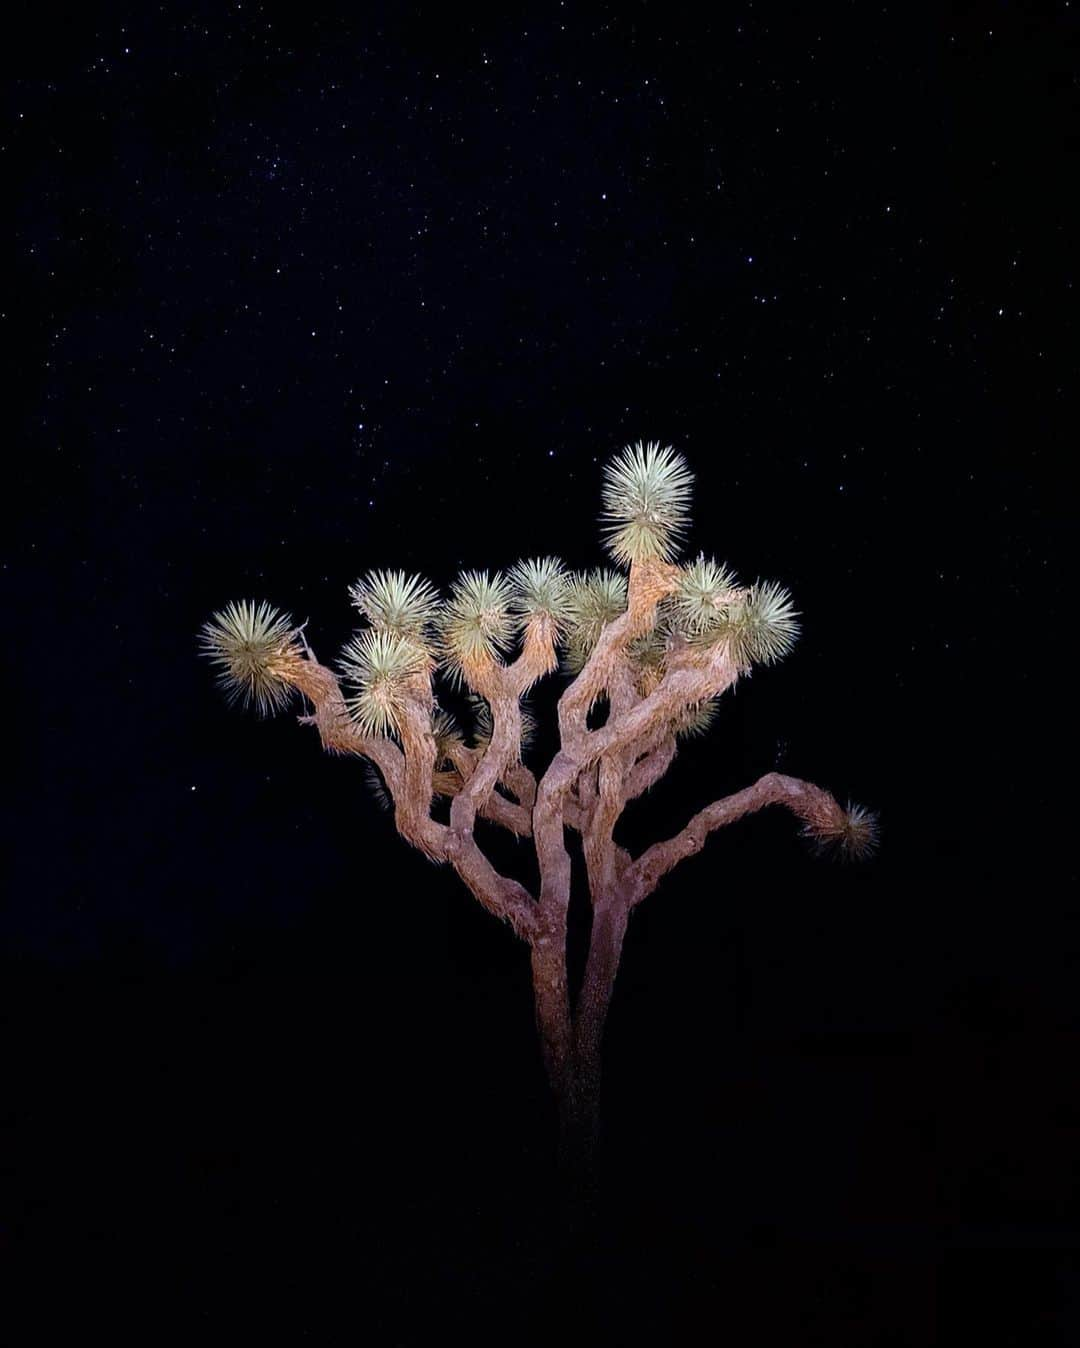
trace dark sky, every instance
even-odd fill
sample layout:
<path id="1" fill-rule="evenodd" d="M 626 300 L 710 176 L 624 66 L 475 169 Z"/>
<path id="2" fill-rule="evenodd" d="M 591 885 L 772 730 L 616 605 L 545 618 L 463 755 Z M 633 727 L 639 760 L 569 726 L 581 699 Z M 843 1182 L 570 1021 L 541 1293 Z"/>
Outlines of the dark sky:
<path id="1" fill-rule="evenodd" d="M 365 1312 L 374 1342 L 410 1342 L 399 1315 L 418 1290 L 477 1313 L 491 1291 L 545 1286 L 536 1232 L 550 1125 L 531 1021 L 525 953 L 445 875 L 405 848 L 367 793 L 359 766 L 321 757 L 308 730 L 230 713 L 195 651 L 199 624 L 231 598 L 266 598 L 304 620 L 316 653 L 330 661 L 353 629 L 346 587 L 372 566 L 420 569 L 445 588 L 459 571 L 556 551 L 573 567 L 595 566 L 601 463 L 630 440 L 671 442 L 698 474 L 691 546 L 791 586 L 805 623 L 797 653 L 745 685 L 622 836 L 635 852 L 709 800 L 778 765 L 882 811 L 883 851 L 870 866 L 845 872 L 809 859 L 786 818 L 757 818 L 718 838 L 634 918 L 609 1031 L 609 1154 L 636 1176 L 621 1219 L 671 1253 L 670 1286 L 710 1297 L 719 1256 L 734 1286 L 766 1288 L 777 1248 L 806 1321 L 783 1327 L 791 1344 L 903 1304 L 907 1344 L 963 1315 L 986 1268 L 1009 1263 L 990 1309 L 1028 1345 L 1035 1304 L 1054 1335 L 1075 1313 L 1076 1154 L 1076 875 L 1054 770 L 1066 756 L 1064 536 L 1076 513 L 1062 479 L 1075 443 L 1076 6 L 730 5 L 694 19 L 662 5 L 556 3 L 486 13 L 437 6 L 26 5 L 10 48 L 2 150 L 13 231 L 5 309 L 15 421 L 2 567 L 10 681 L 8 903 L 1 924 L 15 1088 L 6 1118 L 20 1195 L 0 1227 L 15 1251 L 128 1248 L 137 1229 L 215 1231 L 203 1261 L 179 1262 L 191 1313 L 220 1293 L 229 1252 L 260 1230 L 284 1268 L 302 1226 L 327 1267 L 392 1289 Z"/>

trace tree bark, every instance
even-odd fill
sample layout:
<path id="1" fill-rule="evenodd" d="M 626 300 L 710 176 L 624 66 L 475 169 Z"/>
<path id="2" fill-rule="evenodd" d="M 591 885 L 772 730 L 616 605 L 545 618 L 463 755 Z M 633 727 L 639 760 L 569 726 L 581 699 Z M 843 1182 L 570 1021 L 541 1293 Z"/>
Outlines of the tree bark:
<path id="1" fill-rule="evenodd" d="M 602 1070 L 602 1042 L 627 924 L 627 906 L 618 898 L 594 907 L 590 946 L 584 978 L 574 1018 L 575 1043 L 576 1113 L 586 1160 L 590 1167 L 594 1165 L 599 1135 L 600 1101 Z"/>
<path id="2" fill-rule="evenodd" d="M 603 1036 L 626 928 L 629 906 L 621 897 L 594 909 L 591 940 L 584 978 L 575 1009 L 571 1016 L 566 970 L 565 937 L 553 933 L 532 942 L 532 969 L 536 1017 L 544 1063 L 558 1113 L 558 1166 L 563 1217 L 574 1257 L 586 1253 L 595 1236 L 600 1213 L 598 1157 Z"/>

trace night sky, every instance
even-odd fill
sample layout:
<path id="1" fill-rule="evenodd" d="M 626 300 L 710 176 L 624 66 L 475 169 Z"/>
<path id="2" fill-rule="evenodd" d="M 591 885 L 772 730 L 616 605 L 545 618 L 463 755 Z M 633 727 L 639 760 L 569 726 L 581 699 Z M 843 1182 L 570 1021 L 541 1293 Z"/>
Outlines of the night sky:
<path id="1" fill-rule="evenodd" d="M 1063 478 L 1075 448 L 1077 6 L 718 5 L 707 20 L 661 5 L 555 3 L 484 13 L 439 6 L 21 5 L 21 35 L 9 41 L 2 148 L 11 230 L 3 316 L 14 410 L 2 567 L 9 689 L 4 909 L 3 1252 L 36 1288 L 86 1282 L 85 1326 L 133 1318 L 130 1279 L 153 1291 L 152 1326 L 276 1323 L 296 1341 L 426 1342 L 420 1319 L 525 1338 L 574 1308 L 613 1335 L 673 1336 L 701 1310 L 721 1330 L 750 1315 L 747 1343 L 917 1345 L 952 1340 L 985 1316 L 1007 1344 L 1075 1343 L 1080 1334 L 1075 863 L 1058 770 L 1070 766 L 1065 535 L 1076 514 Z M 267 599 L 300 619 L 320 660 L 332 662 L 355 627 L 346 587 L 374 566 L 422 571 L 445 590 L 459 572 L 556 552 L 574 569 L 598 565 L 601 464 L 639 438 L 673 444 L 697 474 L 690 547 L 791 587 L 805 627 L 794 655 L 729 694 L 710 738 L 686 748 L 662 788 L 627 812 L 620 837 L 636 853 L 714 798 L 778 767 L 882 812 L 881 854 L 859 869 L 814 860 L 778 811 L 721 832 L 634 915 L 607 1035 L 608 1243 L 590 1294 L 565 1298 L 552 1193 L 552 1115 L 534 1036 L 526 948 L 396 836 L 356 763 L 327 758 L 310 730 L 229 710 L 196 650 L 199 625 L 232 598 Z M 521 849 L 488 835 L 498 865 L 525 866 Z M 550 713 L 558 680 L 534 699 Z"/>

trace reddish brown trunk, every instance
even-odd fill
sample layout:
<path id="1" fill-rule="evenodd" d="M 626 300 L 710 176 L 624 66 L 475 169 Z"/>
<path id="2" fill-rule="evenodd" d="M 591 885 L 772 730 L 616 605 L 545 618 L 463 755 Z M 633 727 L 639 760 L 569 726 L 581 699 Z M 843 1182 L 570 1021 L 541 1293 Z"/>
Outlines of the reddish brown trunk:
<path id="1" fill-rule="evenodd" d="M 565 939 L 559 940 L 554 934 L 546 933 L 536 937 L 531 946 L 533 988 L 536 1020 L 544 1065 L 555 1100 L 561 1102 L 570 1098 L 573 1076 L 573 1038 L 566 973 Z"/>
<path id="2" fill-rule="evenodd" d="M 536 1019 L 543 1060 L 558 1115 L 558 1166 L 565 1231 L 574 1244 L 586 1239 L 596 1217 L 594 1151 L 596 1126 L 589 1112 L 591 1096 L 582 1092 L 577 1063 L 566 973 L 565 937 L 550 936 L 537 938 L 532 945 L 532 970 Z"/>
<path id="3" fill-rule="evenodd" d="M 598 1139 L 602 1066 L 602 1042 L 627 923 L 627 906 L 617 898 L 594 907 L 590 948 L 583 982 L 574 1019 L 575 1044 L 576 1112 L 582 1129 L 587 1131 L 587 1146 L 590 1154 L 594 1154 Z"/>
<path id="4" fill-rule="evenodd" d="M 586 1241 L 598 1217 L 598 1189 L 597 1154 L 599 1138 L 602 1039 L 627 922 L 627 905 L 617 902 L 596 907 L 585 975 L 574 1016 L 570 1014 L 566 975 L 565 940 L 537 941 L 533 947 L 533 974 L 536 1015 L 544 1061 L 557 1107 L 559 1126 L 559 1165 L 565 1216 L 572 1239 Z"/>

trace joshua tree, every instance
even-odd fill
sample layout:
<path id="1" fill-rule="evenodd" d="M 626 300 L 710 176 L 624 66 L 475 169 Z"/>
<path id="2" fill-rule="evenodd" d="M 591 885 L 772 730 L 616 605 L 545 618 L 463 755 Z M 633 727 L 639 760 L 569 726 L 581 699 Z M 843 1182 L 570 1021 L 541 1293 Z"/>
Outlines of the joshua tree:
<path id="1" fill-rule="evenodd" d="M 479 902 L 529 945 L 536 1016 L 545 1068 L 559 1108 L 563 1157 L 574 1173 L 591 1155 L 596 1136 L 602 1036 L 629 916 L 679 862 L 702 849 L 712 832 L 770 804 L 786 806 L 816 846 L 860 858 L 876 845 L 876 819 L 860 806 L 843 807 L 819 786 L 774 772 L 699 811 L 677 834 L 634 855 L 613 836 L 624 807 L 668 772 L 679 740 L 707 730 L 720 697 L 756 664 L 771 665 L 791 650 L 799 629 L 790 595 L 773 582 L 742 585 L 728 568 L 703 555 L 681 566 L 675 561 L 687 526 L 692 477 L 683 459 L 669 448 L 639 442 L 606 465 L 603 498 L 603 540 L 618 569 L 569 574 L 555 557 L 521 562 L 504 573 L 469 572 L 460 576 L 445 600 L 425 578 L 389 571 L 370 571 L 349 592 L 365 623 L 347 645 L 335 671 L 317 662 L 302 629 L 266 603 L 233 602 L 202 628 L 202 650 L 216 662 L 226 694 L 265 713 L 283 709 L 297 689 L 311 706 L 300 722 L 316 728 L 327 751 L 367 758 L 382 778 L 400 835 L 434 861 L 451 865 Z M 528 718 L 521 701 L 538 680 L 560 668 L 572 677 L 558 699 L 558 750 L 539 780 L 521 759 Z M 591 936 L 583 982 L 573 1001 L 567 977 L 567 920 L 572 874 L 565 829 L 581 835 L 592 910 Z M 475 835 L 477 816 L 534 844 L 539 867 L 539 893 L 496 871 Z M 468 737 L 436 699 L 436 674 L 472 704 L 474 725 Z"/>

